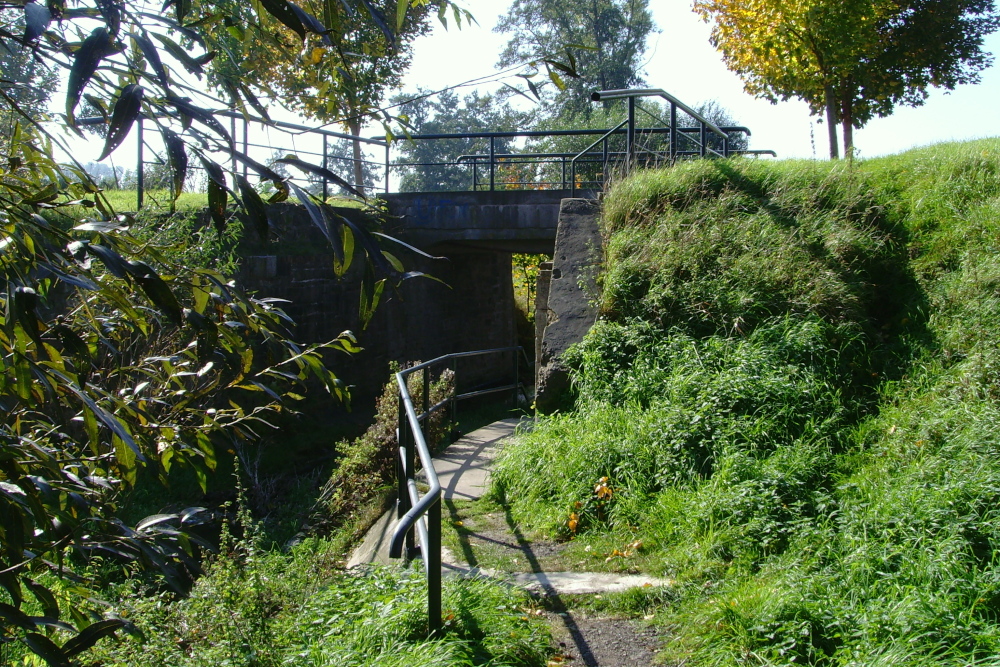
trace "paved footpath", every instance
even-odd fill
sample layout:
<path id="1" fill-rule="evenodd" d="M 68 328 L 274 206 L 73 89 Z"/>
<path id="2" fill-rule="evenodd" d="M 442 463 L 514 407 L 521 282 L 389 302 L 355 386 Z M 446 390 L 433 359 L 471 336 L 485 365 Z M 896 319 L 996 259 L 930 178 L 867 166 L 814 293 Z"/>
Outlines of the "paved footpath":
<path id="1" fill-rule="evenodd" d="M 502 446 L 503 440 L 512 435 L 521 422 L 513 417 L 495 422 L 464 436 L 433 458 L 445 500 L 477 500 L 488 490 L 490 465 Z M 507 579 L 533 592 L 548 595 L 584 594 L 620 591 L 636 587 L 669 585 L 669 581 L 640 575 L 584 572 L 545 572 L 535 565 L 530 572 L 504 573 L 489 569 L 480 569 L 457 557 L 447 548 L 442 549 L 442 559 L 445 572 L 462 575 L 482 575 Z M 384 564 L 399 563 L 388 558 L 388 547 L 396 524 L 395 509 L 391 509 L 383 515 L 369 531 L 348 562 L 348 567 L 377 562 Z"/>
<path id="2" fill-rule="evenodd" d="M 550 623 L 554 654 L 549 664 L 579 667 L 646 667 L 654 664 L 661 642 L 659 629 L 642 620 L 591 614 L 574 606 L 572 599 L 560 597 L 622 591 L 636 587 L 667 586 L 672 582 L 636 574 L 561 571 L 558 559 L 549 561 L 546 557 L 566 545 L 543 541 L 531 541 L 524 536 L 507 513 L 500 512 L 462 521 L 455 513 L 454 501 L 478 500 L 488 490 L 490 466 L 506 438 L 514 433 L 520 422 L 516 419 L 505 419 L 468 434 L 441 452 L 435 459 L 435 467 L 442 487 L 445 505 L 442 520 L 463 527 L 465 535 L 460 558 L 446 547 L 442 547 L 442 571 L 447 576 L 487 576 L 524 588 L 536 596 L 546 598 L 549 611 L 544 613 Z M 349 567 L 368 563 L 399 564 L 388 558 L 388 547 L 396 524 L 395 509 L 386 513 L 370 530 L 348 563 Z M 478 566 L 478 561 L 489 553 L 503 555 L 501 562 L 512 565 L 501 570 Z M 554 571 L 545 571 L 551 562 Z"/>

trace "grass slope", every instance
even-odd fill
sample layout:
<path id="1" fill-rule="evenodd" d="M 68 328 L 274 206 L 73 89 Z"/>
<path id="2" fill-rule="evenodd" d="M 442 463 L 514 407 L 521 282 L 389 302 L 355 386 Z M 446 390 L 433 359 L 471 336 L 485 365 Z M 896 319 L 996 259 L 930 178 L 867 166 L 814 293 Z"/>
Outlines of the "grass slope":
<path id="1" fill-rule="evenodd" d="M 495 473 L 496 490 L 524 526 L 573 538 L 575 552 L 608 569 L 641 569 L 673 577 L 678 583 L 657 607 L 656 621 L 670 631 L 664 658 L 692 665 L 790 664 L 859 665 L 994 664 L 1000 652 L 1000 286 L 1000 139 L 934 146 L 855 164 L 756 160 L 702 161 L 639 174 L 617 185 L 604 203 L 607 254 L 600 322 L 570 355 L 577 395 L 575 410 L 546 419 L 506 448 Z"/>

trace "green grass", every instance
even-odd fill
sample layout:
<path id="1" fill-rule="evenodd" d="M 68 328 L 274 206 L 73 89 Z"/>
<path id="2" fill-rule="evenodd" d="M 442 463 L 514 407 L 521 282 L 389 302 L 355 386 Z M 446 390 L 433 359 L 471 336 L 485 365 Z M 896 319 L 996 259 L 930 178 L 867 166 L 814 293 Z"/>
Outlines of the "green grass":
<path id="1" fill-rule="evenodd" d="M 497 467 L 495 491 L 526 530 L 540 530 L 601 552 L 639 541 L 642 546 L 618 564 L 676 579 L 671 598 L 649 605 L 670 636 L 663 659 L 694 665 L 792 664 L 863 665 L 993 664 L 1000 653 L 1000 441 L 995 428 L 1000 413 L 1000 139 L 935 146 L 853 164 L 798 161 L 702 161 L 635 176 L 618 184 L 605 200 L 606 268 L 603 278 L 602 320 L 568 357 L 575 379 L 576 408 L 549 418 L 505 448 Z"/>
<path id="2" fill-rule="evenodd" d="M 359 666 L 456 667 L 468 665 L 543 665 L 548 652 L 548 635 L 544 625 L 526 614 L 527 596 L 484 579 L 451 579 L 445 582 L 443 600 L 445 631 L 439 638 L 428 638 L 426 628 L 426 589 L 422 569 L 405 570 L 377 568 L 342 571 L 339 552 L 326 540 L 308 539 L 286 554 L 254 548 L 251 539 L 225 543 L 222 555 L 213 558 L 189 597 L 177 601 L 167 594 L 151 595 L 135 590 L 134 580 L 122 585 L 114 612 L 134 622 L 133 637 L 117 642 L 102 642 L 85 656 L 88 664 L 163 667 L 224 665 L 267 666 Z"/>

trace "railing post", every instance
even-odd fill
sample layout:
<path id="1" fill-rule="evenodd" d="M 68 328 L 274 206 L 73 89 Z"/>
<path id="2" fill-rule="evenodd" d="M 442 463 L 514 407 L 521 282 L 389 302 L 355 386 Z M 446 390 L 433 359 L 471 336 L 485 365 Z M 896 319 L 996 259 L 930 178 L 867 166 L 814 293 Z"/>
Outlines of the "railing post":
<path id="1" fill-rule="evenodd" d="M 388 194 L 390 190 L 390 141 L 387 139 L 385 149 L 385 193 Z"/>
<path id="2" fill-rule="evenodd" d="M 603 145 L 603 154 L 602 167 L 603 171 L 602 178 L 602 191 L 608 182 L 608 160 L 609 156 L 608 145 L 608 137 L 605 137 L 602 143 Z"/>
<path id="3" fill-rule="evenodd" d="M 519 406 L 518 401 L 519 377 L 519 365 L 518 350 L 516 349 L 512 351 L 513 361 L 513 373 L 514 379 L 513 383 L 514 387 L 513 392 L 513 410 L 517 410 Z"/>
<path id="4" fill-rule="evenodd" d="M 230 134 L 234 147 L 237 139 L 236 128 L 236 116 L 230 116 Z M 238 164 L 234 153 L 231 162 L 231 170 L 234 177 L 235 178 L 238 167 Z"/>
<path id="5" fill-rule="evenodd" d="M 564 154 L 561 159 L 561 178 L 562 182 L 561 185 L 561 189 L 566 189 L 566 158 Z"/>
<path id="6" fill-rule="evenodd" d="M 437 500 L 429 506 L 426 515 L 427 525 L 428 549 L 429 553 L 423 554 L 426 569 L 428 593 L 428 626 L 429 634 L 435 635 L 440 632 L 442 625 L 442 586 L 441 535 L 442 531 L 441 522 L 442 509 L 441 505 L 442 501 L 440 493 Z"/>
<path id="7" fill-rule="evenodd" d="M 729 140 L 728 134 L 723 140 L 723 154 L 727 159 L 730 155 Z"/>
<path id="8" fill-rule="evenodd" d="M 423 410 L 423 414 L 427 416 L 430 406 L 429 392 L 430 388 L 429 375 L 429 368 L 425 367 L 423 370 Z"/>
<path id="9" fill-rule="evenodd" d="M 495 190 L 495 137 L 490 136 L 490 190 L 491 192 Z"/>
<path id="10" fill-rule="evenodd" d="M 635 159 L 635 97 L 628 97 L 628 120 L 626 138 L 626 152 L 629 165 L 628 169 L 630 170 Z"/>
<path id="11" fill-rule="evenodd" d="M 670 146 L 669 155 L 672 164 L 675 161 L 677 152 L 678 137 L 677 136 L 677 107 L 675 103 L 671 101 L 670 110 Z"/>
<path id="12" fill-rule="evenodd" d="M 405 407 L 401 392 L 398 396 L 398 419 L 397 438 L 399 449 L 396 459 L 397 463 L 397 520 L 401 520 L 411 506 L 407 481 L 409 475 L 413 473 L 413 453 L 412 448 L 409 444 L 409 427 L 407 421 Z M 409 562 L 413 549 L 413 535 L 411 530 L 407 537 L 402 556 L 404 562 Z"/>
<path id="13" fill-rule="evenodd" d="M 144 140 L 143 119 L 141 115 L 137 119 L 137 167 L 136 171 L 137 185 L 137 211 L 142 209 L 144 201 L 144 174 L 143 165 L 144 159 L 143 150 Z"/>
<path id="14" fill-rule="evenodd" d="M 243 122 L 243 151 L 244 155 L 248 155 L 248 127 L 249 123 L 244 115 Z M 245 162 L 243 165 L 243 177 L 246 178 L 248 174 L 248 167 Z"/>
<path id="15" fill-rule="evenodd" d="M 322 143 L 323 155 L 322 166 L 324 170 L 328 170 L 328 138 L 326 134 L 322 134 Z M 322 191 L 324 203 L 328 200 L 328 180 L 324 175 L 323 180 L 323 187 Z"/>
<path id="16" fill-rule="evenodd" d="M 707 133 L 706 126 L 704 122 L 700 122 L 700 139 L 701 143 L 700 152 L 700 157 L 704 158 L 706 156 L 707 142 Z"/>
<path id="17" fill-rule="evenodd" d="M 457 428 L 458 421 L 457 417 L 458 411 L 458 403 L 457 399 L 458 391 L 458 373 L 457 375 L 458 358 L 454 358 L 452 366 L 453 380 L 453 384 L 451 400 L 451 414 L 453 428 Z"/>

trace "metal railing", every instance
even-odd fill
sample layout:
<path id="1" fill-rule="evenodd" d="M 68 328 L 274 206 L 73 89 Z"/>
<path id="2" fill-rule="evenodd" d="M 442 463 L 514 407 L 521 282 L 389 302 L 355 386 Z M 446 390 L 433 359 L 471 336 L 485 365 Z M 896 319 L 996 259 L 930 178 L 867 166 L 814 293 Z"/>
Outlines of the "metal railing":
<path id="1" fill-rule="evenodd" d="M 406 563 L 418 555 L 423 559 L 428 591 L 428 628 L 430 633 L 437 633 L 442 628 L 441 607 L 441 499 L 442 491 L 425 437 L 422 424 L 435 412 L 450 407 L 453 421 L 456 417 L 458 401 L 512 390 L 515 408 L 521 388 L 518 372 L 519 354 L 525 354 L 520 346 L 514 346 L 446 355 L 395 373 L 399 391 L 397 485 L 397 525 L 391 540 L 389 554 L 393 558 L 402 558 Z M 508 353 L 513 356 L 513 383 L 458 394 L 458 369 L 459 359 Z M 455 388 L 451 395 L 434 405 L 430 405 L 431 369 L 450 366 L 454 376 Z M 418 415 L 409 391 L 408 377 L 422 371 L 422 411 Z M 428 488 L 422 497 L 418 488 L 416 462 L 418 458 L 425 475 Z"/>
<path id="2" fill-rule="evenodd" d="M 774 151 L 733 149 L 733 137 L 750 136 L 750 129 L 740 126 L 718 126 L 662 89 L 604 90 L 592 94 L 592 101 L 627 100 L 627 118 L 611 129 L 547 130 L 500 132 L 478 132 L 398 136 L 387 142 L 384 137 L 362 137 L 283 121 L 269 120 L 228 110 L 213 111 L 222 126 L 228 125 L 232 152 L 265 164 L 271 155 L 291 153 L 335 172 L 334 163 L 340 165 L 344 180 L 370 192 L 376 189 L 373 183 L 355 184 L 354 168 L 359 166 L 370 174 L 381 170 L 384 192 L 391 192 L 391 172 L 436 167 L 459 170 L 458 183 L 468 177 L 473 190 L 566 189 L 602 190 L 615 169 L 629 170 L 637 165 L 654 165 L 686 157 L 727 157 L 734 154 L 775 155 Z M 147 189 L 146 167 L 163 163 L 163 147 L 157 145 L 159 133 L 144 131 L 144 125 L 180 119 L 170 115 L 140 117 L 137 122 L 136 182 L 140 209 Z M 463 154 L 432 162 L 392 161 L 391 147 L 399 142 L 427 142 L 464 140 Z M 529 144 L 519 151 L 513 144 L 523 140 L 565 139 L 575 137 L 596 137 L 582 152 L 573 147 L 547 152 Z M 374 158 L 361 150 L 361 158 L 332 154 L 330 140 L 356 142 L 385 153 L 383 158 Z M 669 102 L 669 120 L 663 120 L 635 101 L 644 97 L 658 97 Z M 248 175 L 248 160 L 230 156 L 232 172 Z M 330 181 L 320 177 L 315 186 L 325 200 L 330 195 Z M 636 113 L 644 113 L 654 122 L 639 126 Z M 79 119 L 80 124 L 103 124 L 106 118 Z M 212 149 L 222 155 L 225 150 L 221 143 Z M 196 173 L 201 168 L 192 161 L 189 170 Z M 679 122 L 678 111 L 686 115 L 686 123 Z"/>
<path id="3" fill-rule="evenodd" d="M 613 166 L 621 166 L 626 173 L 640 163 L 641 154 L 643 166 L 655 165 L 665 162 L 672 165 L 679 157 L 687 156 L 727 158 L 734 154 L 777 155 L 773 150 L 760 150 L 732 149 L 730 145 L 733 134 L 741 133 L 750 137 L 750 130 L 742 126 L 718 126 L 693 109 L 662 89 L 620 89 L 593 92 L 591 101 L 600 102 L 623 99 L 627 100 L 627 116 L 625 120 L 571 159 L 571 190 L 574 197 L 578 188 L 577 176 L 577 163 L 584 161 L 593 161 L 590 157 L 597 145 L 603 143 L 601 176 L 605 182 Z M 636 116 L 637 110 L 636 99 L 656 96 L 669 102 L 669 119 L 663 128 L 642 128 L 637 125 Z M 646 147 L 637 139 L 643 135 L 651 136 L 664 133 L 668 139 L 666 151 Z M 620 153 L 608 153 L 607 142 L 609 137 L 623 131 L 625 135 L 625 150 Z M 679 125 L 678 111 L 682 111 L 694 122 L 694 126 Z M 709 138 L 709 133 L 716 135 L 721 143 L 721 150 L 712 147 Z M 647 110 L 639 109 L 654 118 L 659 119 Z"/>

